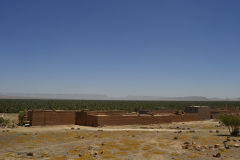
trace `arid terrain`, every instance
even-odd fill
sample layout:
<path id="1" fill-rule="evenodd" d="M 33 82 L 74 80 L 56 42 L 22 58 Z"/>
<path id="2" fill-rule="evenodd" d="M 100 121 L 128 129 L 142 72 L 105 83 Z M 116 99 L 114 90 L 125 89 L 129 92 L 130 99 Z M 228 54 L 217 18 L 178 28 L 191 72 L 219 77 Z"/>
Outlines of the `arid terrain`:
<path id="1" fill-rule="evenodd" d="M 66 159 L 86 160 L 91 159 L 133 159 L 140 160 L 138 159 L 175 160 L 188 160 L 192 159 L 205 160 L 216 159 L 235 160 L 240 158 L 240 137 L 228 137 L 228 131 L 226 127 L 219 125 L 219 122 L 215 120 L 210 120 L 206 121 L 201 121 L 153 125 L 115 126 L 93 127 L 78 126 L 74 125 L 64 126 L 28 127 L 6 128 L 0 129 L 0 159 L 53 159 L 57 160 Z M 16 120 L 17 114 L 4 114 L 5 117 Z"/>

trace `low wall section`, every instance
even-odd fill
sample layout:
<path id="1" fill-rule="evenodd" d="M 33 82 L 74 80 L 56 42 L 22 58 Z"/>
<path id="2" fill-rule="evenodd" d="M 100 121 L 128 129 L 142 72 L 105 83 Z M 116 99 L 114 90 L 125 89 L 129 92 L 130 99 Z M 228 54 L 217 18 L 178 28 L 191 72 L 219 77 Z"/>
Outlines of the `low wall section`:
<path id="1" fill-rule="evenodd" d="M 76 125 L 91 126 L 99 126 L 98 118 L 99 116 L 97 115 L 104 115 L 112 117 L 112 116 L 116 117 L 115 116 L 123 117 L 121 116 L 127 112 L 118 110 L 110 111 L 92 111 L 84 110 L 82 111 L 77 111 L 76 114 Z"/>
<path id="2" fill-rule="evenodd" d="M 226 114 L 230 115 L 234 115 L 240 117 L 240 110 L 236 109 L 237 110 L 211 110 L 210 115 L 211 119 L 217 119 L 222 115 L 226 115 Z"/>
<path id="3" fill-rule="evenodd" d="M 200 107 L 202 108 L 198 108 L 199 119 L 202 120 L 206 120 L 211 118 L 211 116 L 210 112 L 211 112 L 209 107 Z"/>
<path id="4" fill-rule="evenodd" d="M 176 113 L 176 110 L 151 110 L 153 111 L 149 111 L 148 114 L 152 114 L 155 115 L 159 114 L 163 114 L 167 113 L 172 114 Z"/>
<path id="5" fill-rule="evenodd" d="M 183 115 L 178 115 L 160 116 L 138 116 L 134 115 L 126 116 L 97 116 L 97 126 L 112 125 L 131 125 L 138 124 L 142 125 L 153 124 L 158 124 L 165 123 L 178 122 L 195 121 L 199 120 L 199 118 L 198 114 L 187 114 Z"/>
<path id="6" fill-rule="evenodd" d="M 28 120 L 30 121 L 30 125 L 34 126 L 45 125 L 60 125 L 75 124 L 75 118 L 76 120 L 75 111 L 58 111 L 38 110 L 34 110 L 32 111 L 28 111 Z"/>

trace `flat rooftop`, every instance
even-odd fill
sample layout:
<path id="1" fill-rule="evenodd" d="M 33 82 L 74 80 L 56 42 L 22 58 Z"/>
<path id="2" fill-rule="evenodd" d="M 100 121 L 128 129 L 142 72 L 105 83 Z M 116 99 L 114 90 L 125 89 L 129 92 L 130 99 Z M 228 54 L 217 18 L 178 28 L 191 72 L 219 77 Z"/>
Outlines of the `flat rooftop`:
<path id="1" fill-rule="evenodd" d="M 148 117 L 153 116 L 163 116 L 176 115 L 174 114 L 168 113 L 164 114 L 166 113 L 162 114 L 157 114 L 153 115 L 147 114 L 129 114 L 115 115 L 102 115 L 104 114 L 94 115 L 95 116 L 100 116 L 98 117 L 105 116 L 124 116 L 122 117 L 126 116 L 124 117 L 131 116 L 140 116 L 141 117 L 146 116 L 150 116 Z"/>

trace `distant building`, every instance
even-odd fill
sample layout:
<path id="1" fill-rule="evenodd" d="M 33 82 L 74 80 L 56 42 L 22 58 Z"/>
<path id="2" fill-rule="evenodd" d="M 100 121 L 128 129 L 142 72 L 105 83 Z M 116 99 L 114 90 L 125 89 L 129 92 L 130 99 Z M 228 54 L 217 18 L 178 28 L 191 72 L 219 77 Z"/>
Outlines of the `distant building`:
<path id="1" fill-rule="evenodd" d="M 190 106 L 185 108 L 185 113 L 198 113 L 199 115 L 199 119 L 201 120 L 210 119 L 210 107 L 206 106 Z"/>

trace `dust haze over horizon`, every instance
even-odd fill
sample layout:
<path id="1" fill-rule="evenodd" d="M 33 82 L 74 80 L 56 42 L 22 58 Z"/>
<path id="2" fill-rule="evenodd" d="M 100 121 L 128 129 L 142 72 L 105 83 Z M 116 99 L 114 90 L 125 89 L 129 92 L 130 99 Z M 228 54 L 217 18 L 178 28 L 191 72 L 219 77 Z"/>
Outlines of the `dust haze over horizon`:
<path id="1" fill-rule="evenodd" d="M 236 0 L 227 1 L 221 0 L 207 1 L 209 0 L 157 1 L 136 0 L 128 1 L 112 1 L 108 0 L 98 1 L 69 1 L 57 0 L 19 1 L 15 0 L 11 1 L 3 0 L 0 5 L 0 93 L 12 93 L 39 94 L 43 93 L 52 94 L 88 94 L 105 95 L 111 97 L 140 96 L 173 97 L 199 96 L 225 98 L 240 98 L 240 77 L 239 73 L 240 65 L 240 20 L 240 2 Z"/>

